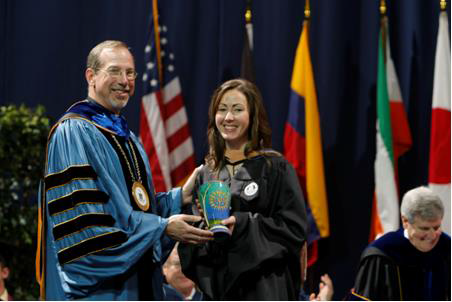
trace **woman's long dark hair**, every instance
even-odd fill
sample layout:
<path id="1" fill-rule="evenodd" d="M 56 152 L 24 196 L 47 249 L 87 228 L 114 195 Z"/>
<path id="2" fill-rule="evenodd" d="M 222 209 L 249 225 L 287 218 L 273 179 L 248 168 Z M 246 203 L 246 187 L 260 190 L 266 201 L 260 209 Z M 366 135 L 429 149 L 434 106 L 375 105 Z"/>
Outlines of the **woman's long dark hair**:
<path id="1" fill-rule="evenodd" d="M 208 123 L 207 134 L 209 146 L 209 153 L 205 158 L 207 165 L 214 170 L 218 170 L 224 165 L 225 161 L 224 157 L 226 146 L 225 141 L 216 127 L 215 118 L 221 100 L 225 93 L 231 90 L 238 90 L 246 96 L 249 112 L 248 144 L 247 142 L 244 152 L 246 157 L 250 152 L 260 150 L 266 148 L 271 148 L 271 129 L 269 125 L 266 111 L 263 104 L 261 94 L 257 87 L 252 83 L 243 79 L 233 79 L 224 83 L 216 89 L 211 99 L 208 115 Z"/>

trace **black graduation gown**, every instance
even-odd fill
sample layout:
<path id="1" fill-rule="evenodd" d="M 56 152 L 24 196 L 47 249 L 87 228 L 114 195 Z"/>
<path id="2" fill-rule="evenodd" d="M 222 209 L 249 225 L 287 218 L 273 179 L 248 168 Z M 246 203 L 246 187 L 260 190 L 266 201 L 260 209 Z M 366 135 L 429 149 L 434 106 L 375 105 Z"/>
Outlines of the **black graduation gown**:
<path id="1" fill-rule="evenodd" d="M 378 300 L 450 300 L 451 248 L 450 236 L 442 232 L 439 242 L 430 252 L 422 252 L 416 249 L 404 235 L 404 231 L 401 229 L 396 232 L 389 232 L 368 246 L 362 255 L 352 298 Z"/>
<path id="2" fill-rule="evenodd" d="M 293 168 L 283 157 L 259 155 L 250 159 L 246 159 L 232 179 L 225 167 L 220 171 L 218 179 L 229 184 L 231 191 L 231 210 L 236 219 L 235 229 L 230 239 L 224 242 L 211 242 L 201 245 L 180 244 L 179 249 L 183 273 L 195 282 L 205 294 L 205 299 L 224 300 L 297 300 L 300 286 L 300 250 L 306 238 L 307 220 L 303 195 Z M 205 166 L 197 180 L 198 185 L 212 179 L 217 179 Z M 253 191 L 244 189 L 254 182 L 259 188 L 253 195 Z"/>

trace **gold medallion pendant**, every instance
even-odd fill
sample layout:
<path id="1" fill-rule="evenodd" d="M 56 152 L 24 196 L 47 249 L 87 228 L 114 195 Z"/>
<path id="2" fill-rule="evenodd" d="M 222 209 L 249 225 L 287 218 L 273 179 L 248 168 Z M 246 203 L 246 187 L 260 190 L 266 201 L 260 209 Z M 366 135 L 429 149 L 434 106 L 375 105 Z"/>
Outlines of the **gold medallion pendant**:
<path id="1" fill-rule="evenodd" d="M 132 196 L 135 202 L 140 209 L 144 211 L 148 210 L 150 206 L 150 202 L 148 194 L 145 188 L 141 182 L 141 175 L 139 167 L 138 160 L 131 142 L 128 139 L 127 143 L 129 144 L 132 155 L 133 160 L 132 160 L 135 169 L 136 175 L 135 174 L 123 148 L 114 135 L 112 133 L 112 137 L 118 148 L 120 152 L 123 156 L 130 174 L 133 183 L 132 188 Z"/>
<path id="2" fill-rule="evenodd" d="M 144 186 L 140 183 L 140 182 L 136 181 L 133 184 L 132 189 L 132 193 L 134 200 L 138 206 L 138 207 L 144 211 L 148 210 L 150 205 L 149 198 Z"/>

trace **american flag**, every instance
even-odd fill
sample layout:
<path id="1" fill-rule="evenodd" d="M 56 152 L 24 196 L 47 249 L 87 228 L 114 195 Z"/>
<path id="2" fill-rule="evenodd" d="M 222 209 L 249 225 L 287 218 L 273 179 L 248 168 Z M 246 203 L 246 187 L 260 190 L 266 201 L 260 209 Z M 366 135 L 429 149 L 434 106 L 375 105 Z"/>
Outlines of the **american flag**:
<path id="1" fill-rule="evenodd" d="M 142 78 L 143 82 L 143 95 L 140 113 L 140 137 L 150 161 L 154 185 L 157 192 L 167 191 L 174 186 L 181 185 L 195 167 L 195 161 L 193 145 L 179 80 L 176 71 L 174 54 L 170 48 L 167 36 L 167 27 L 161 24 L 157 29 L 153 28 L 145 48 L 145 71 Z M 154 11 L 154 19 L 156 14 Z"/>

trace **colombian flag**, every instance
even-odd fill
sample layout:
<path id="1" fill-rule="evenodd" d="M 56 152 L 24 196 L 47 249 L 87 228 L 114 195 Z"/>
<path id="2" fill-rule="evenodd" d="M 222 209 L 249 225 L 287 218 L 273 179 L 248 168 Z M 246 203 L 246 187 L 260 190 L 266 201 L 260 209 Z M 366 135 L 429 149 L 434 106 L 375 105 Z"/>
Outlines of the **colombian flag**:
<path id="1" fill-rule="evenodd" d="M 325 182 L 321 133 L 316 91 L 309 49 L 309 38 L 308 34 L 309 24 L 306 19 L 303 24 L 303 28 L 298 45 L 294 62 L 291 84 L 291 93 L 288 118 L 285 128 L 284 141 L 284 153 L 289 162 L 293 165 L 296 171 L 303 189 L 306 194 L 308 205 L 309 231 L 308 244 L 320 238 L 329 236 L 329 227 L 328 206 Z"/>

